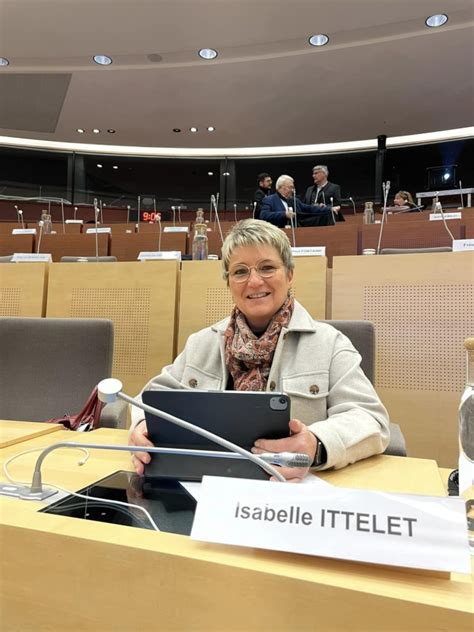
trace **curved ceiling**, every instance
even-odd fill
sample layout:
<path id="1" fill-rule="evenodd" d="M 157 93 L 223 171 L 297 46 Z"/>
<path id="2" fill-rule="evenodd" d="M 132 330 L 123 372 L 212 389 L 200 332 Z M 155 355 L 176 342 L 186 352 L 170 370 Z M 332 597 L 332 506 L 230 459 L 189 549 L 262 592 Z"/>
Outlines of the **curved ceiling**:
<path id="1" fill-rule="evenodd" d="M 0 136 L 66 142 L 177 148 L 267 147 L 341 142 L 374 138 L 378 135 L 396 136 L 467 127 L 473 124 L 474 3 L 470 0 L 292 0 L 95 0 L 0 0 L 0 56 L 9 59 L 11 65 L 0 67 Z M 423 22 L 431 13 L 448 13 L 448 24 L 438 29 L 428 29 Z M 331 41 L 321 49 L 308 46 L 308 37 L 314 33 L 326 33 Z M 201 61 L 196 52 L 203 47 L 214 47 L 220 53 L 214 61 Z M 111 55 L 114 64 L 102 68 L 91 61 L 94 54 Z M 200 130 L 191 134 L 191 125 Z M 215 132 L 205 130 L 211 124 Z"/>

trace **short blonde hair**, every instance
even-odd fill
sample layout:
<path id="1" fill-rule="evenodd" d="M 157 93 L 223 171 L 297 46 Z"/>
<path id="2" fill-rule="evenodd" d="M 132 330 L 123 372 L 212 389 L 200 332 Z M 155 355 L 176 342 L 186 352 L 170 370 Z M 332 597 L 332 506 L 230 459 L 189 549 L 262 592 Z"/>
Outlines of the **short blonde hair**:
<path id="1" fill-rule="evenodd" d="M 254 219 L 247 219 L 240 221 L 232 227 L 225 239 L 222 248 L 222 255 L 223 277 L 228 283 L 230 260 L 233 252 L 236 248 L 241 247 L 268 245 L 274 248 L 278 253 L 287 271 L 292 272 L 294 268 L 294 264 L 289 240 L 286 234 L 282 230 L 266 221 Z"/>

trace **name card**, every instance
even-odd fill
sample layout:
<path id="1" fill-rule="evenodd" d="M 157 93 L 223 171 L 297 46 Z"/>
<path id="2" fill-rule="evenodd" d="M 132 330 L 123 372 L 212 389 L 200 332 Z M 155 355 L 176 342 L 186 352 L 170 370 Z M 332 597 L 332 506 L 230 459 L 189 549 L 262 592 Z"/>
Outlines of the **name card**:
<path id="1" fill-rule="evenodd" d="M 435 221 L 442 220 L 443 218 L 443 214 L 446 220 L 453 219 L 462 219 L 462 212 L 450 212 L 446 213 L 446 212 L 442 214 L 440 213 L 430 213 L 429 218 L 430 221 Z"/>
<path id="2" fill-rule="evenodd" d="M 83 224 L 83 220 L 81 219 L 66 219 L 65 222 L 65 224 L 78 224 L 82 225 Z"/>
<path id="3" fill-rule="evenodd" d="M 21 229 L 12 229 L 12 235 L 22 235 L 27 234 L 36 235 L 37 231 L 36 228 L 32 228 L 26 229 L 27 228 L 23 228 Z"/>
<path id="4" fill-rule="evenodd" d="M 293 256 L 326 256 L 326 246 L 310 246 L 308 247 L 292 247 L 291 249 Z"/>
<path id="5" fill-rule="evenodd" d="M 181 251 L 141 251 L 138 256 L 137 259 L 141 261 L 154 260 L 174 260 L 181 261 Z"/>
<path id="6" fill-rule="evenodd" d="M 168 227 L 164 227 L 163 232 L 168 233 L 189 233 L 189 228 L 187 227 L 174 227 L 176 226 L 171 227 L 167 226 Z"/>
<path id="7" fill-rule="evenodd" d="M 52 262 L 52 257 L 50 253 L 14 253 L 11 260 L 13 262 Z"/>
<path id="8" fill-rule="evenodd" d="M 86 234 L 96 234 L 94 233 L 101 234 L 111 234 L 112 232 L 111 227 L 104 227 L 100 228 L 89 228 L 86 230 Z"/>
<path id="9" fill-rule="evenodd" d="M 470 250 L 474 250 L 474 239 L 470 238 L 471 239 L 467 239 L 453 240 L 452 245 L 453 252 L 466 251 Z"/>
<path id="10" fill-rule="evenodd" d="M 342 488 L 326 485 L 295 485 L 261 481 L 205 476 L 202 483 L 191 535 L 196 540 L 282 551 L 395 566 L 467 573 L 471 572 L 464 499 L 455 497 L 435 497 L 388 493 Z"/>

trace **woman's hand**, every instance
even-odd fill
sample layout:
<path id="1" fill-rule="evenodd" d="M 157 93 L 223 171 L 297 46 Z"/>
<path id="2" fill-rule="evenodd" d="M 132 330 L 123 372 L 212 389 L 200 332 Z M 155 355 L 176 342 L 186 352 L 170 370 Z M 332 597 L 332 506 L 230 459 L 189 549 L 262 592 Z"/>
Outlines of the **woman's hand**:
<path id="1" fill-rule="evenodd" d="M 256 455 L 266 452 L 284 452 L 303 453 L 309 455 L 312 464 L 315 457 L 317 445 L 317 440 L 315 435 L 300 421 L 296 419 L 292 419 L 289 423 L 289 427 L 292 434 L 286 438 L 276 440 L 260 439 L 256 441 L 251 451 Z M 285 478 L 290 482 L 300 482 L 308 472 L 309 467 L 303 468 L 290 468 L 279 467 L 278 469 Z M 275 480 L 272 476 L 271 480 Z"/>
<path id="2" fill-rule="evenodd" d="M 134 428 L 129 437 L 129 445 L 138 446 L 148 446 L 153 447 L 152 443 L 148 438 L 148 434 L 145 420 L 143 420 Z M 144 465 L 149 463 L 151 459 L 150 453 L 144 452 L 134 452 L 132 455 L 132 460 L 136 473 L 140 476 L 142 476 L 144 472 Z"/>

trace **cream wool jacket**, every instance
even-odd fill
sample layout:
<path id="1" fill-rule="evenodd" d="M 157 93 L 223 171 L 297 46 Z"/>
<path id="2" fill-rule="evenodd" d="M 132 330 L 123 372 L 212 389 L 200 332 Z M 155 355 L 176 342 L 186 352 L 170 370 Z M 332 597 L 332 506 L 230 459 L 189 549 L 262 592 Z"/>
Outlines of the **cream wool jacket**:
<path id="1" fill-rule="evenodd" d="M 275 352 L 267 384 L 267 391 L 284 392 L 291 397 L 291 416 L 305 423 L 324 445 L 327 452 L 327 462 L 318 469 L 339 468 L 384 451 L 389 441 L 389 421 L 387 412 L 368 379 L 360 368 L 361 357 L 347 337 L 328 324 L 315 321 L 299 303 L 295 302 L 295 308 L 288 327 L 282 329 Z M 190 336 L 183 351 L 172 364 L 163 368 L 162 372 L 148 383 L 143 390 L 178 389 L 225 390 L 229 377 L 224 358 L 224 333 L 230 318 L 221 321 Z M 132 408 L 132 428 L 145 416 L 139 408 Z"/>

